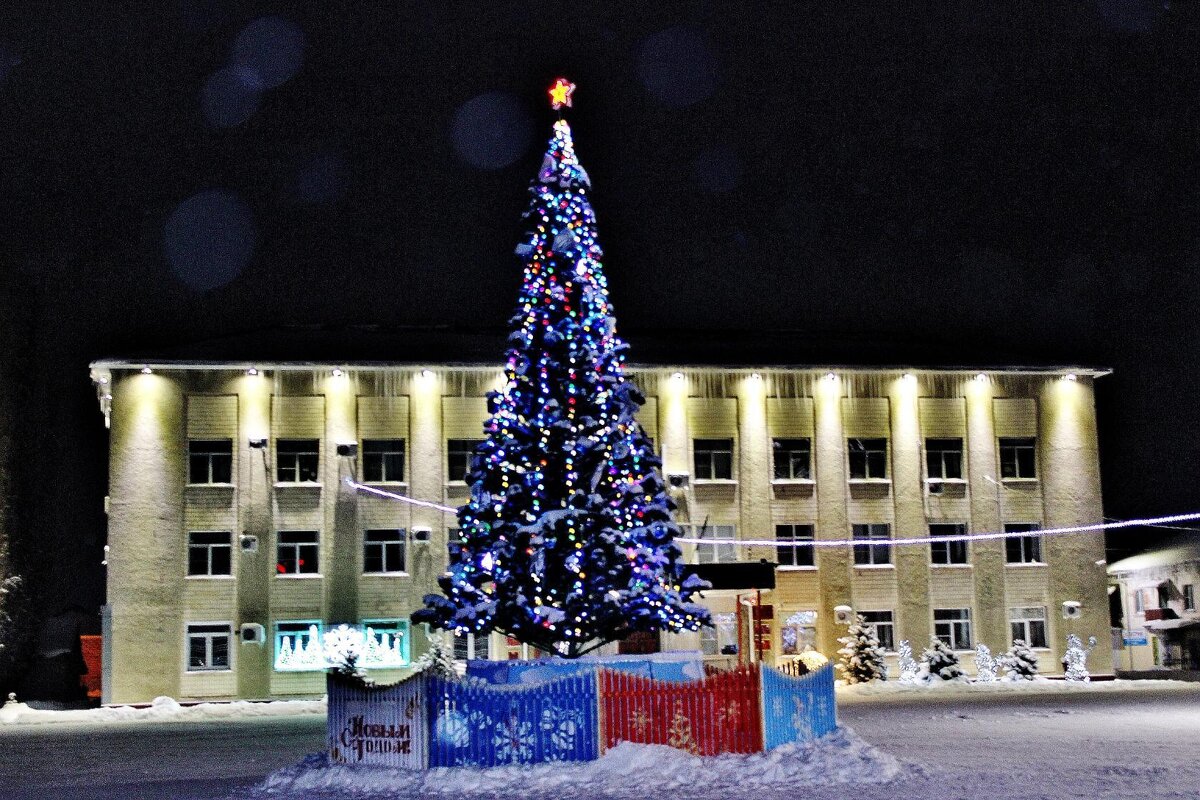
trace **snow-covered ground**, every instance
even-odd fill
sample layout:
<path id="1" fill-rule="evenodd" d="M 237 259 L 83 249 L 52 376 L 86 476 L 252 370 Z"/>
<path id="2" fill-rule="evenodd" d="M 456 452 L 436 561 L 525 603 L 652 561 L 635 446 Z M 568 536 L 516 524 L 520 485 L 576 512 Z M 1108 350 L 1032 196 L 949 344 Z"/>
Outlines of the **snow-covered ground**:
<path id="1" fill-rule="evenodd" d="M 0 725 L 84 723 L 99 724 L 115 722 L 186 721 L 197 721 L 252 717 L 324 715 L 326 711 L 326 701 L 276 701 L 257 703 L 241 701 L 225 703 L 202 703 L 185 706 L 168 697 L 157 697 L 147 707 L 115 706 L 89 709 L 53 710 L 34 708 L 24 703 L 10 701 L 0 708 Z"/>
<path id="2" fill-rule="evenodd" d="M 1178 681 L 1164 680 L 1113 680 L 1092 682 L 1056 680 L 1037 678 L 1030 681 L 997 681 L 985 683 L 953 680 L 949 681 L 937 679 L 926 684 L 883 681 L 852 685 L 838 684 L 836 690 L 839 701 L 863 697 L 915 697 L 923 695 L 933 695 L 938 697 L 975 696 L 993 694 L 1007 694 L 1015 696 L 1054 695 L 1073 692 L 1077 693 L 1102 694 L 1128 692 L 1140 692 L 1150 689 L 1157 688 L 1169 691 L 1176 687 L 1186 689 L 1186 685 Z"/>

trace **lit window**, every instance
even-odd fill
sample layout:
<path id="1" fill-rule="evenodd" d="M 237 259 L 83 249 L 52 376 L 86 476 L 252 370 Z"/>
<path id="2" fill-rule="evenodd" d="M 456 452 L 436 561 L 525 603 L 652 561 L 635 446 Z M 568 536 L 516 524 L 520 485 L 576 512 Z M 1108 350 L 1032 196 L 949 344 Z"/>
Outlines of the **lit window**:
<path id="1" fill-rule="evenodd" d="M 405 572 L 405 543 L 406 533 L 404 529 L 364 530 L 364 574 L 375 574 L 400 573 Z"/>
<path id="2" fill-rule="evenodd" d="M 321 636 L 322 625 L 320 621 L 308 620 L 304 621 L 277 622 L 275 626 L 275 670 L 280 671 L 305 671 L 324 670 L 327 666 L 322 647 Z"/>
<path id="3" fill-rule="evenodd" d="M 1036 440 L 1032 437 L 1001 437 L 999 441 L 1000 469 L 1002 478 L 1010 479 L 1023 478 L 1035 478 L 1037 474 L 1036 469 Z"/>
<path id="4" fill-rule="evenodd" d="M 856 544 L 853 547 L 855 565 L 882 565 L 891 563 L 891 544 Z M 890 531 L 890 525 L 886 523 L 852 525 L 853 539 L 857 542 L 889 542 L 891 538 Z"/>
<path id="5" fill-rule="evenodd" d="M 231 574 L 231 533 L 227 531 L 196 531 L 188 533 L 188 576 L 226 576 Z"/>
<path id="6" fill-rule="evenodd" d="M 319 439 L 277 439 L 276 444 L 276 481 L 284 483 L 309 483 L 318 481 L 319 467 Z"/>
<path id="7" fill-rule="evenodd" d="M 968 650 L 972 648 L 970 610 L 966 608 L 956 609 L 934 609 L 934 622 L 935 636 L 953 650 Z"/>
<path id="8" fill-rule="evenodd" d="M 811 441 L 806 438 L 772 439 L 773 457 L 773 477 L 777 480 L 804 479 L 811 479 Z"/>
<path id="9" fill-rule="evenodd" d="M 186 634 L 188 653 L 188 671 L 228 671 L 230 667 L 230 647 L 232 635 L 231 625 L 227 623 L 191 623 L 186 626 Z"/>
<path id="10" fill-rule="evenodd" d="M 1005 539 L 1006 557 L 1007 563 L 1042 563 L 1041 536 L 1036 534 L 1021 536 L 1010 536 Z M 1040 525 L 1033 523 L 1005 523 L 1004 532 L 1010 534 L 1015 534 L 1040 531 Z"/>
<path id="11" fill-rule="evenodd" d="M 390 482 L 403 482 L 405 474 L 405 441 L 401 439 L 375 439 L 363 441 L 363 480 L 367 482 L 381 483 Z"/>
<path id="12" fill-rule="evenodd" d="M 1036 648 L 1045 648 L 1047 644 L 1046 615 L 1044 607 L 1020 607 L 1010 609 L 1010 619 L 1011 637 L 1013 641 L 1020 640 L 1024 641 L 1028 646 Z"/>
<path id="13" fill-rule="evenodd" d="M 1144 613 L 1145 607 L 1144 595 L 1142 590 L 1134 590 L 1132 594 L 1134 602 L 1134 608 L 1136 613 Z"/>
<path id="14" fill-rule="evenodd" d="M 730 480 L 732 477 L 733 439 L 695 439 L 693 443 L 694 477 L 698 480 Z"/>
<path id="15" fill-rule="evenodd" d="M 317 531 L 279 531 L 277 543 L 277 563 L 276 570 L 278 575 L 319 574 L 319 535 Z"/>
<path id="16" fill-rule="evenodd" d="M 959 438 L 926 438 L 925 443 L 927 477 L 931 479 L 961 479 L 963 475 L 962 467 L 963 461 L 963 440 Z"/>
<path id="17" fill-rule="evenodd" d="M 852 438 L 847 440 L 849 471 L 850 479 L 887 479 L 887 440 L 883 438 Z"/>
<path id="18" fill-rule="evenodd" d="M 801 566 L 810 567 L 814 566 L 814 548 L 810 545 L 814 540 L 814 530 L 812 525 L 804 524 L 783 524 L 775 526 L 777 546 L 777 563 L 782 566 Z"/>
<path id="19" fill-rule="evenodd" d="M 696 548 L 696 563 L 730 563 L 737 560 L 736 551 L 736 545 L 732 543 L 697 543 Z M 685 526 L 690 530 L 691 538 L 729 540 L 736 538 L 735 526 L 730 525 L 707 525 L 703 526 Z"/>
<path id="20" fill-rule="evenodd" d="M 953 541 L 935 541 L 930 544 L 931 563 L 935 565 L 968 564 L 967 543 L 964 539 Z M 966 524 L 956 524 L 938 523 L 929 525 L 929 534 L 931 538 L 954 537 L 964 536 L 966 532 Z"/>
<path id="21" fill-rule="evenodd" d="M 860 613 L 866 623 L 873 628 L 882 648 L 886 651 L 895 651 L 894 640 L 894 620 L 892 611 L 862 611 Z"/>
<path id="22" fill-rule="evenodd" d="M 364 629 L 366 650 L 361 660 L 361 664 L 365 669 L 382 668 L 397 668 L 407 666 L 410 662 L 410 622 L 404 619 L 377 619 L 364 621 L 362 625 Z"/>
<path id="23" fill-rule="evenodd" d="M 448 480 L 452 482 L 463 482 L 468 481 L 472 458 L 477 447 L 481 444 L 483 440 L 473 439 L 449 439 L 447 443 L 447 472 Z"/>
<path id="24" fill-rule="evenodd" d="M 1194 584 L 1188 584 L 1183 586 L 1183 609 L 1186 611 L 1191 611 L 1195 610 Z"/>
<path id="25" fill-rule="evenodd" d="M 230 484 L 232 480 L 232 441 L 228 439 L 191 439 L 188 443 L 189 468 L 188 479 L 189 484 Z"/>

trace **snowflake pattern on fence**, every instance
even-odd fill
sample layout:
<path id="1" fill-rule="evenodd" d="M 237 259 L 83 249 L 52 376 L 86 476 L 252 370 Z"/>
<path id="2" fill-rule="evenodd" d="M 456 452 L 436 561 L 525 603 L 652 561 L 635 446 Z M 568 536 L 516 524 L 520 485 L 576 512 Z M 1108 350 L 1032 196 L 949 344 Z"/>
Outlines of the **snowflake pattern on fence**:
<path id="1" fill-rule="evenodd" d="M 514 714 L 496 726 L 493 742 L 497 760 L 502 763 L 521 763 L 528 762 L 533 755 L 535 742 L 535 734 L 531 723 L 521 720 Z"/>
<path id="2" fill-rule="evenodd" d="M 805 706 L 804 698 L 798 695 L 793 695 L 794 710 L 791 719 L 792 727 L 795 733 L 795 740 L 799 742 L 807 741 L 813 738 L 813 731 L 810 719 Z"/>

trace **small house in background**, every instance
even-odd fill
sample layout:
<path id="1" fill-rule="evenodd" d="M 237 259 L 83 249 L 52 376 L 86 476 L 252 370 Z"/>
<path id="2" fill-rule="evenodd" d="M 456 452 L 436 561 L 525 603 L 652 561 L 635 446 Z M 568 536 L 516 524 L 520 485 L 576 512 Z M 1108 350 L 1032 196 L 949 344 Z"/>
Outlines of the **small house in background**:
<path id="1" fill-rule="evenodd" d="M 1118 674 L 1154 671 L 1154 676 L 1200 680 L 1200 614 L 1197 610 L 1196 591 L 1200 583 L 1200 532 L 1181 536 L 1147 552 L 1112 563 L 1108 568 L 1110 579 L 1116 586 L 1120 601 L 1122 625 L 1121 649 L 1113 655 Z"/>

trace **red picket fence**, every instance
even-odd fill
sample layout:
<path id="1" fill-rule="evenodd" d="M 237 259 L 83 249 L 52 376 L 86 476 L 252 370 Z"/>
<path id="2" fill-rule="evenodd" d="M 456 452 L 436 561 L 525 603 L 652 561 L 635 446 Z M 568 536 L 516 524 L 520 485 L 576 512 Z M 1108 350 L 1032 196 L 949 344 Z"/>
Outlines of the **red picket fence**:
<path id="1" fill-rule="evenodd" d="M 600 670 L 601 741 L 605 750 L 622 741 L 667 745 L 705 756 L 723 753 L 755 753 L 764 749 L 760 699 L 761 678 L 758 665 L 750 665 L 685 683 L 665 682 L 605 669 Z"/>

